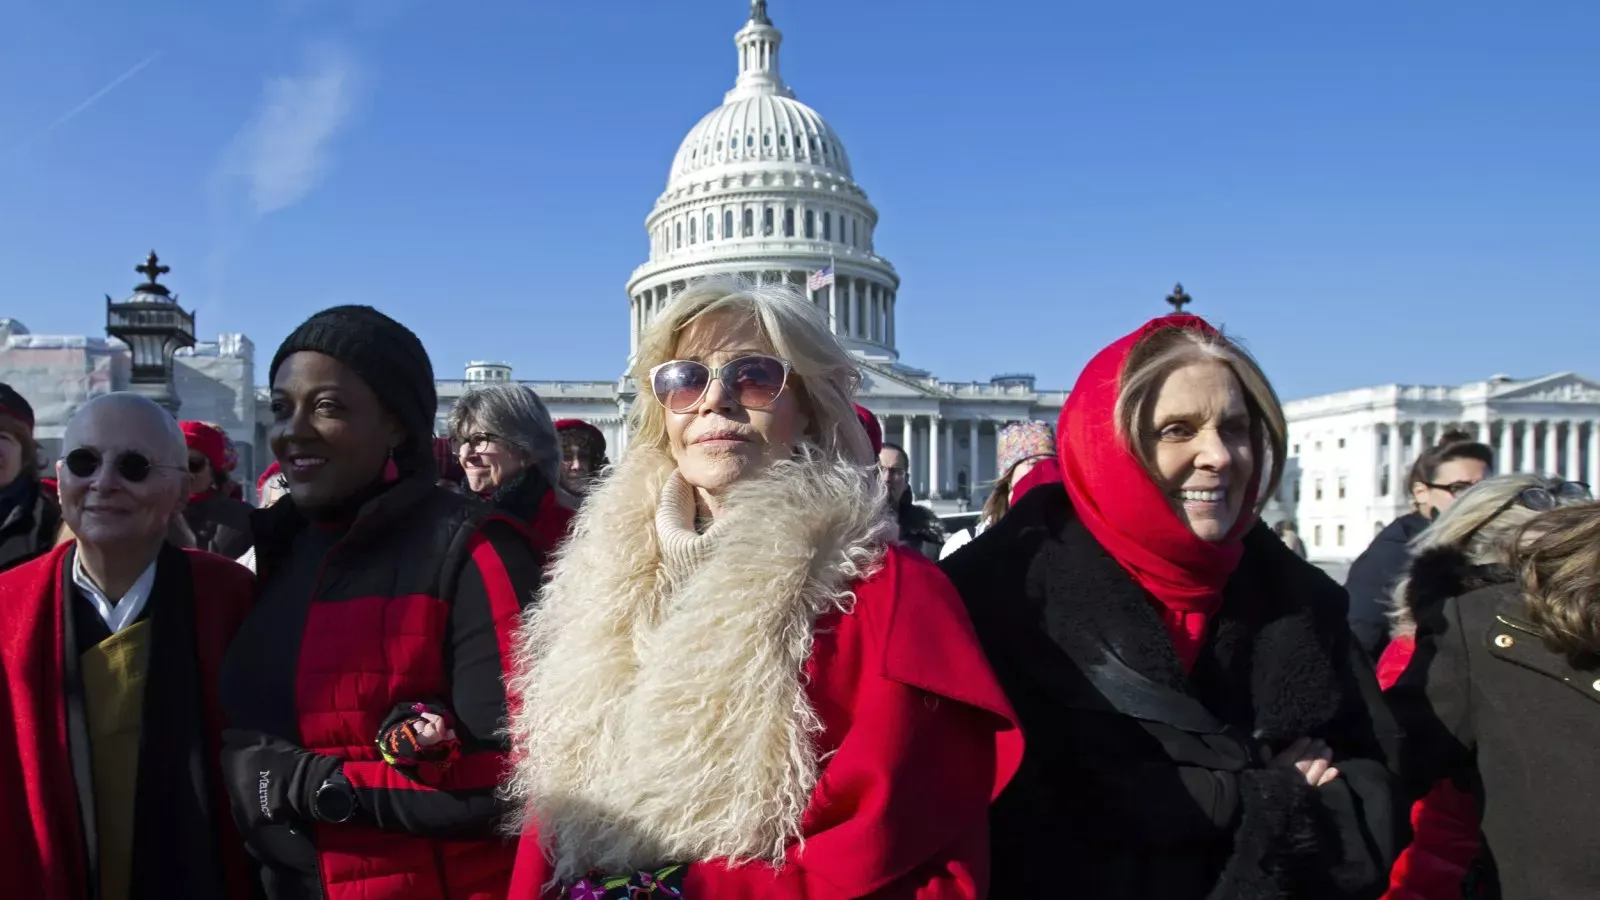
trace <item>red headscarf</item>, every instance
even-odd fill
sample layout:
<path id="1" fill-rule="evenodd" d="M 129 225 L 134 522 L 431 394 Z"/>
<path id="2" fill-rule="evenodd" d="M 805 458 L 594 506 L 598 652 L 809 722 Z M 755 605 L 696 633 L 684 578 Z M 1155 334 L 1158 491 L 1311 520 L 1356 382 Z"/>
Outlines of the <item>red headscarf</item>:
<path id="1" fill-rule="evenodd" d="M 1207 623 L 1221 604 L 1223 588 L 1243 555 L 1241 536 L 1253 525 L 1258 479 L 1251 477 L 1238 520 L 1222 543 L 1199 539 L 1172 509 L 1167 497 L 1116 434 L 1114 411 L 1124 363 L 1138 342 L 1163 329 L 1182 328 L 1210 335 L 1217 332 L 1201 318 L 1190 315 L 1173 315 L 1155 319 L 1101 351 L 1086 366 L 1064 405 L 1057 431 L 1064 484 L 1078 515 L 1095 539 L 1154 599 L 1185 668 L 1191 667 L 1204 641 Z"/>

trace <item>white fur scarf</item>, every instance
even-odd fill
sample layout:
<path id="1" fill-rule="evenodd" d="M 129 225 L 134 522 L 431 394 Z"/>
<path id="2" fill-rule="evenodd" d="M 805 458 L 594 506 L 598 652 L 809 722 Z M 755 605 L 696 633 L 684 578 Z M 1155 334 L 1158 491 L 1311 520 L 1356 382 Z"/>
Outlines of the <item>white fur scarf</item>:
<path id="1" fill-rule="evenodd" d="M 795 840 L 819 773 L 814 736 L 822 727 L 807 698 L 803 677 L 817 617 L 833 609 L 850 610 L 853 585 L 878 567 L 894 529 L 880 486 L 868 468 L 810 458 L 775 464 L 766 474 L 729 489 L 699 565 L 668 579 L 654 516 L 673 464 L 663 453 L 641 449 L 631 456 L 586 500 L 539 604 L 530 611 L 518 640 L 516 673 L 508 686 L 520 705 L 511 724 L 516 764 L 505 793 L 538 828 L 557 880 L 568 882 L 594 870 L 622 874 L 674 862 L 749 858 L 781 864 L 786 846 Z"/>

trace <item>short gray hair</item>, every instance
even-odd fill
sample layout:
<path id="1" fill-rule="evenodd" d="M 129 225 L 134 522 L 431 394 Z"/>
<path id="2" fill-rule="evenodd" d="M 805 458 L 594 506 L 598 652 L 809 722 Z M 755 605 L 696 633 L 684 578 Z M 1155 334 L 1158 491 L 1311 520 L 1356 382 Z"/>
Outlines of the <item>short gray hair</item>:
<path id="1" fill-rule="evenodd" d="M 526 464 L 540 474 L 552 488 L 559 484 L 561 451 L 552 419 L 544 403 L 532 389 L 520 384 L 504 383 L 476 387 L 458 399 L 449 416 L 449 436 L 459 442 L 465 442 L 473 431 L 492 433 L 523 457 Z"/>

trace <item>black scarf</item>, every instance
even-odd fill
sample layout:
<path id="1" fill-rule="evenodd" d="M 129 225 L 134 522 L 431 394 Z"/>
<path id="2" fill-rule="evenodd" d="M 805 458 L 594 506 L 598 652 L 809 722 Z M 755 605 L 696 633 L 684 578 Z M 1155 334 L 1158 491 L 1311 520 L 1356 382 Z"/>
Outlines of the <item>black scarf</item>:
<path id="1" fill-rule="evenodd" d="M 222 900 L 226 895 L 220 844 L 222 828 L 214 802 L 219 793 L 210 776 L 195 626 L 195 595 L 192 569 L 184 551 L 165 543 L 158 555 L 156 577 L 144 612 L 152 624 L 144 693 L 135 806 L 133 854 L 129 900 L 175 897 Z M 66 683 L 68 687 L 69 750 L 72 757 L 89 865 L 90 897 L 98 896 L 93 786 L 74 616 L 64 615 Z M 77 589 L 72 581 L 75 547 L 63 562 L 62 602 L 72 602 Z"/>
<path id="2" fill-rule="evenodd" d="M 0 524 L 8 523 L 18 510 L 31 510 L 37 501 L 39 485 L 37 479 L 24 475 L 20 475 L 8 485 L 0 489 Z"/>
<path id="3" fill-rule="evenodd" d="M 539 471 L 529 468 L 522 471 L 484 497 L 496 511 L 525 522 L 531 522 L 537 515 L 545 494 L 551 489 Z"/>

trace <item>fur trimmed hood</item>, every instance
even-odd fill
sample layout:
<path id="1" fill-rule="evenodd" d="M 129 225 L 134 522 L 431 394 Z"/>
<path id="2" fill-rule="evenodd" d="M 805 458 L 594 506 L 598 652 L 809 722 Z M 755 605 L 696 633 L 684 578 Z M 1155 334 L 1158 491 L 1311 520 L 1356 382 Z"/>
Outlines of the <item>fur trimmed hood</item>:
<path id="1" fill-rule="evenodd" d="M 527 614 L 509 687 L 515 767 L 505 792 L 539 834 L 559 881 L 570 881 L 594 870 L 621 872 L 709 859 L 758 859 L 781 865 L 787 845 L 796 841 L 819 773 L 814 735 L 822 726 L 806 695 L 804 674 L 818 617 L 852 608 L 854 586 L 877 571 L 896 530 L 881 487 L 868 468 L 821 459 L 813 452 L 730 489 L 696 566 L 673 572 L 655 517 L 676 467 L 662 451 L 642 449 L 631 455 L 587 498 L 538 604 Z"/>
<path id="2" fill-rule="evenodd" d="M 1514 581 L 1513 573 L 1504 565 L 1474 565 L 1461 550 L 1453 546 L 1442 546 L 1428 549 L 1412 559 L 1404 592 L 1404 602 L 1396 605 L 1391 614 L 1391 636 L 1395 638 L 1415 636 L 1418 622 L 1437 612 L 1448 598 L 1462 596 L 1480 588 Z"/>

